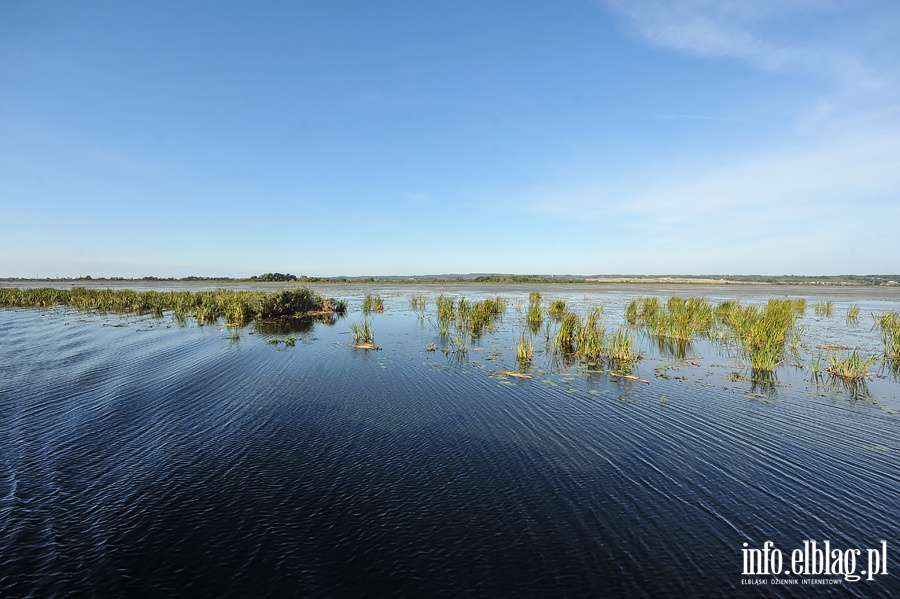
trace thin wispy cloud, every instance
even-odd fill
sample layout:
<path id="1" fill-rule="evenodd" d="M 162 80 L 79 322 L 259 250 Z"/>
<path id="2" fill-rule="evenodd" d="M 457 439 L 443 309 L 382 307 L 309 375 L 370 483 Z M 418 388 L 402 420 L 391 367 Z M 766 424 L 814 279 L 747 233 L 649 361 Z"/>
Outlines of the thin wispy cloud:
<path id="1" fill-rule="evenodd" d="M 814 17 L 838 12 L 845 7 L 843 3 L 822 1 L 790 0 L 748 2 L 737 0 L 606 0 L 605 4 L 624 17 L 629 31 L 648 43 L 704 58 L 728 58 L 740 60 L 756 68 L 774 72 L 802 72 L 830 79 L 842 86 L 870 89 L 876 88 L 883 83 L 855 53 L 831 45 L 795 37 L 785 41 L 770 33 L 772 22 L 788 26 L 799 15 Z"/>

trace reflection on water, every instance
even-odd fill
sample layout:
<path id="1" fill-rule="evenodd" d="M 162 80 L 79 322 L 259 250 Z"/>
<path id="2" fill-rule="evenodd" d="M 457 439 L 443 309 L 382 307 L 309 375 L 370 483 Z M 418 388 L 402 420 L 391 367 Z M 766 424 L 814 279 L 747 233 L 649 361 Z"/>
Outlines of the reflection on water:
<path id="1" fill-rule="evenodd" d="M 761 395 L 774 399 L 777 395 L 777 390 L 779 386 L 778 378 L 776 373 L 771 371 L 767 371 L 751 370 L 750 381 L 750 393 Z"/>
<path id="2" fill-rule="evenodd" d="M 693 344 L 692 340 L 670 338 L 666 337 L 652 336 L 657 348 L 661 355 L 665 357 L 671 357 L 676 359 L 683 360 L 693 353 Z"/>
<path id="3" fill-rule="evenodd" d="M 286 318 L 275 320 L 259 321 L 255 322 L 255 329 L 261 333 L 271 335 L 286 335 L 294 333 L 308 333 L 313 331 L 315 323 L 331 326 L 335 325 L 339 321 L 344 318 L 345 314 L 328 314 L 313 317 L 291 318 Z"/>

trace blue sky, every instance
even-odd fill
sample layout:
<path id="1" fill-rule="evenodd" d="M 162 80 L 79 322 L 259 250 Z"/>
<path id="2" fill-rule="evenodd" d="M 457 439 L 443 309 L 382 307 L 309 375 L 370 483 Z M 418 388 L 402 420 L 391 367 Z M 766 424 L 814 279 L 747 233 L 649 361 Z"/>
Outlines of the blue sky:
<path id="1" fill-rule="evenodd" d="M 367 275 L 465 273 L 792 274 L 895 273 L 900 267 L 900 4 L 892 0 L 637 0 L 475 1 L 61 2 L 4 0 L 0 13 L 0 276 L 246 276 L 272 271 L 311 275 Z"/>

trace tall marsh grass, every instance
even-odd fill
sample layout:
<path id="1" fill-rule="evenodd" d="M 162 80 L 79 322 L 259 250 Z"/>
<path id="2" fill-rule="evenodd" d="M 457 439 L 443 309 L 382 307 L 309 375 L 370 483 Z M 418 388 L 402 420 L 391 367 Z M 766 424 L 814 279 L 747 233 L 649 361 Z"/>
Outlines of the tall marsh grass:
<path id="1" fill-rule="evenodd" d="M 827 363 L 827 371 L 830 376 L 845 380 L 857 380 L 865 378 L 868 374 L 868 369 L 875 361 L 876 357 L 863 357 L 858 351 L 854 351 L 848 355 L 843 355 L 836 352 L 829 352 Z"/>
<path id="2" fill-rule="evenodd" d="M 784 359 L 785 348 L 795 326 L 797 315 L 794 302 L 790 300 L 769 300 L 763 309 L 753 306 L 742 307 L 736 304 L 729 310 L 722 313 L 723 322 L 731 330 L 733 337 L 738 343 L 748 360 L 752 370 L 762 372 L 772 372 Z"/>
<path id="3" fill-rule="evenodd" d="M 532 338 L 524 331 L 520 331 L 517 347 L 517 361 L 521 366 L 525 366 L 531 363 L 533 359 L 534 346 Z"/>
<path id="4" fill-rule="evenodd" d="M 606 351 L 610 360 L 619 364 L 635 362 L 639 358 L 639 354 L 635 347 L 635 341 L 633 336 L 625 327 L 618 327 L 608 338 Z"/>
<path id="5" fill-rule="evenodd" d="M 199 324 L 216 322 L 221 317 L 229 323 L 242 326 L 253 319 L 263 320 L 315 315 L 343 314 L 346 310 L 346 301 L 326 298 L 306 287 L 279 290 L 275 292 L 239 291 L 220 289 L 213 291 L 152 291 L 140 292 L 132 290 L 92 289 L 76 287 L 69 289 L 37 288 L 30 289 L 10 288 L 0 289 L 0 306 L 33 307 L 69 306 L 77 309 L 129 314 L 162 316 L 168 310 L 180 321 L 193 316 Z"/>
<path id="6" fill-rule="evenodd" d="M 872 315 L 875 321 L 875 325 L 880 331 L 885 360 L 895 365 L 900 364 L 900 313 L 894 311 Z"/>

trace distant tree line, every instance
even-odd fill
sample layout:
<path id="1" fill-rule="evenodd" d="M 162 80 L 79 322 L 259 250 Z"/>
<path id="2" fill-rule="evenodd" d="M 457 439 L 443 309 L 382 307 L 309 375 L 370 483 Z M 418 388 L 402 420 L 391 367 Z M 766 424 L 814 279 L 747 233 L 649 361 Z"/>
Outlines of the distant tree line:
<path id="1" fill-rule="evenodd" d="M 249 277 L 251 281 L 260 282 L 293 282 L 298 281 L 298 277 L 290 273 L 284 274 L 276 272 L 274 273 L 266 273 L 261 275 Z"/>

